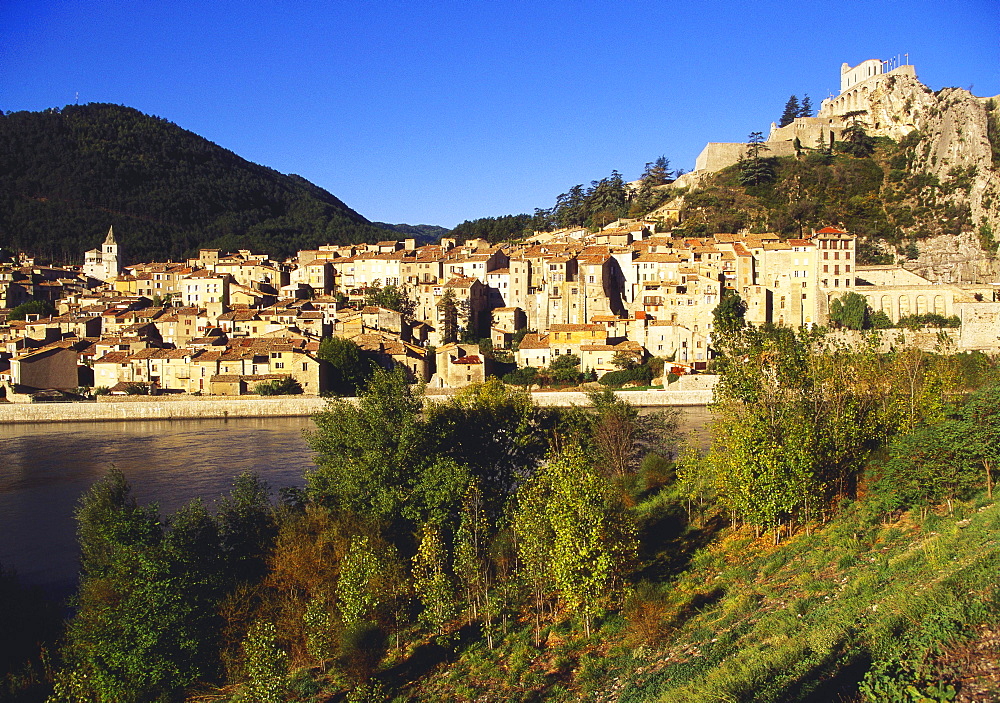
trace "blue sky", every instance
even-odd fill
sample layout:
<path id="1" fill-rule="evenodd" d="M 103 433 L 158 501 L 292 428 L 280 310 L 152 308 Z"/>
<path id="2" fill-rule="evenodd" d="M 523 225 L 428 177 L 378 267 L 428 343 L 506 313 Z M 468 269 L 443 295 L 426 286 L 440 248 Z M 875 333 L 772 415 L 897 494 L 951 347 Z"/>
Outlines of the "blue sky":
<path id="1" fill-rule="evenodd" d="M 0 4 L 0 110 L 39 110 L 80 101 L 124 104 L 170 120 L 254 162 L 310 179 L 371 220 L 453 226 L 465 219 L 522 212 L 550 206 L 560 192 L 619 170 L 628 180 L 638 177 L 645 163 L 663 154 L 677 167 L 690 169 L 706 141 L 740 141 L 777 119 L 789 94 L 810 94 L 815 104 L 839 87 L 839 65 L 907 53 L 921 80 L 932 88 L 970 85 L 975 95 L 1000 95 L 1000 0 L 908 1 L 708 2 L 448 0 L 294 2 L 290 1 L 3 0 Z"/>

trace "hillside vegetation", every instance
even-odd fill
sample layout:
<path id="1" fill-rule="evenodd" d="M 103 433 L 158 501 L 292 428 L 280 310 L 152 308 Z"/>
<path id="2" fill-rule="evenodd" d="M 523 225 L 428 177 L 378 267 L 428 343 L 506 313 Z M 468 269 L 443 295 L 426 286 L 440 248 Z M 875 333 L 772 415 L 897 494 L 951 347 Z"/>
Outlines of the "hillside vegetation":
<path id="1" fill-rule="evenodd" d="M 0 247 L 25 251 L 59 262 L 80 262 L 84 251 L 98 245 L 111 224 L 131 261 L 179 259 L 203 246 L 231 250 L 246 248 L 282 257 L 319 244 L 376 241 L 397 236 L 377 227 L 329 193 L 298 176 L 282 174 L 250 162 L 174 124 L 127 107 L 107 104 L 88 104 L 38 112 L 16 112 L 0 115 Z"/>
<path id="2" fill-rule="evenodd" d="M 761 184 L 742 185 L 739 164 L 707 177 L 681 199 L 682 233 L 696 235 L 747 230 L 754 232 L 774 232 L 795 237 L 826 224 L 836 224 L 863 238 L 859 248 L 859 263 L 892 263 L 894 253 L 905 254 L 906 245 L 928 237 L 978 231 L 967 205 L 953 202 L 953 195 L 967 193 L 973 184 L 974 170 L 953 169 L 945 181 L 912 167 L 921 144 L 921 134 L 915 133 L 898 142 L 885 138 L 874 139 L 870 156 L 851 155 L 841 151 L 803 150 L 800 156 L 768 159 L 775 177 Z M 983 247 L 989 251 L 996 250 L 991 232 L 983 230 Z"/>
<path id="3" fill-rule="evenodd" d="M 1000 453 L 1000 368 L 988 356 L 838 346 L 819 331 L 734 327 L 724 335 L 712 441 L 708 451 L 678 443 L 671 415 L 645 415 L 609 391 L 592 392 L 589 406 L 557 411 L 535 407 L 527 395 L 493 380 L 427 406 L 398 373 L 376 372 L 356 403 L 335 399 L 317 418 L 310 442 L 318 457 L 304 490 L 283 490 L 276 509 L 260 481 L 246 474 L 212 512 L 198 501 L 169 516 L 137 503 L 119 471 L 112 471 L 82 498 L 78 512 L 82 571 L 75 613 L 55 656 L 36 655 L 6 670 L 7 690 L 28 696 L 52 690 L 52 703 L 151 701 L 580 701 L 971 701 L 999 695 L 1000 511 L 992 495 Z M 10 649 L 23 657 L 39 641 L 22 631 Z"/>

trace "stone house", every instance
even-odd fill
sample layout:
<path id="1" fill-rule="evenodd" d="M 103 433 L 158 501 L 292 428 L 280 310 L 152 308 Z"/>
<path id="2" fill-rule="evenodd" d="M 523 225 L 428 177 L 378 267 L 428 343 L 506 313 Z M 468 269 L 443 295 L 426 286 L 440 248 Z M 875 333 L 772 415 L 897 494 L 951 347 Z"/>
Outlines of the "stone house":
<path id="1" fill-rule="evenodd" d="M 78 362 L 78 354 L 73 349 L 53 346 L 29 351 L 10 359 L 10 374 L 12 385 L 36 389 L 49 389 L 70 390 L 79 387 Z"/>

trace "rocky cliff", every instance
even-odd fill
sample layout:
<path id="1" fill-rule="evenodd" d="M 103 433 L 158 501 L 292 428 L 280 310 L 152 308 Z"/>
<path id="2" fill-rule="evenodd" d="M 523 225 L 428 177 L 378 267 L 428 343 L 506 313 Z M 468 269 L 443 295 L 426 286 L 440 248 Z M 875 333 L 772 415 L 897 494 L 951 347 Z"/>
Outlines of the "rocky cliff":
<path id="1" fill-rule="evenodd" d="M 920 221 L 927 218 L 918 216 L 910 227 L 904 228 L 907 234 L 918 239 L 919 257 L 906 266 L 934 280 L 995 280 L 1000 273 L 995 244 L 1000 235 L 1000 180 L 997 155 L 1000 150 L 1000 134 L 991 134 L 990 113 L 996 126 L 996 99 L 979 98 L 961 88 L 947 88 L 934 92 L 911 76 L 894 76 L 881 83 L 871 92 L 869 113 L 864 117 L 873 134 L 911 142 L 907 170 L 911 175 L 927 174 L 926 187 L 910 205 L 915 209 L 930 208 L 929 212 L 917 213 L 940 221 Z M 949 232 L 922 236 L 945 228 Z"/>

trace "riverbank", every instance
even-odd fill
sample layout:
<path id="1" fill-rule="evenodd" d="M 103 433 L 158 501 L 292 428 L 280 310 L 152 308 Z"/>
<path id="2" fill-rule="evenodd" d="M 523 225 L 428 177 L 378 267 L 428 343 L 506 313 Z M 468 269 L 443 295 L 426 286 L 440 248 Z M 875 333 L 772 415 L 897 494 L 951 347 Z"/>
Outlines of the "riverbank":
<path id="1" fill-rule="evenodd" d="M 259 397 L 183 396 L 100 396 L 97 402 L 34 404 L 0 404 L 0 423 L 88 422 L 93 421 L 208 419 L 311 416 L 325 408 L 327 398 L 312 396 Z M 711 389 L 692 390 L 667 390 L 617 391 L 620 396 L 641 407 L 702 406 L 711 402 Z M 533 401 L 542 407 L 565 407 L 588 404 L 584 392 L 552 392 L 532 392 Z M 447 399 L 446 395 L 427 395 L 428 400 Z"/>

